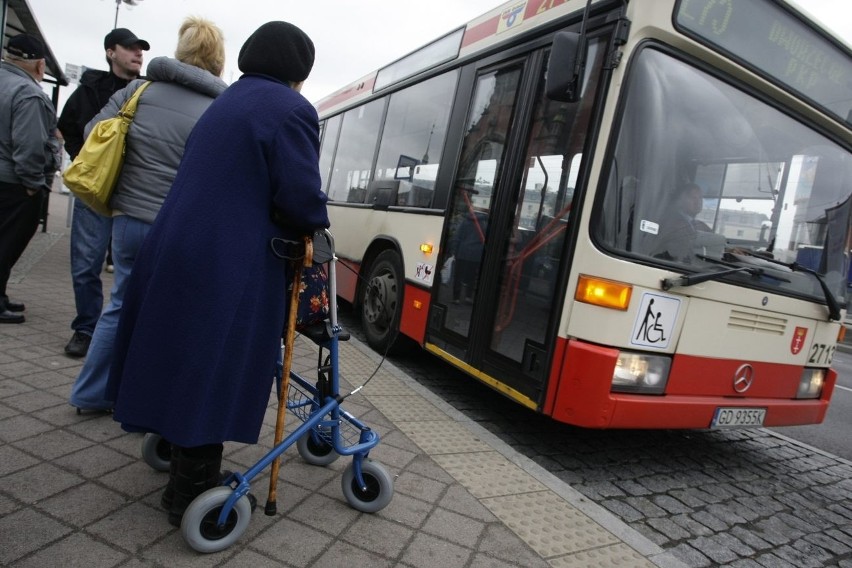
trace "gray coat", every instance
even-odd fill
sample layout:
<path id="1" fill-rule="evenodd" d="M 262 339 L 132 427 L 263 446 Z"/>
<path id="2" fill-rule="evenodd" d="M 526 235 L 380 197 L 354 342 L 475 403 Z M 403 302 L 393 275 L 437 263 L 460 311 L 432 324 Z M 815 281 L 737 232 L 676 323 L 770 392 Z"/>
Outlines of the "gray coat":
<path id="1" fill-rule="evenodd" d="M 196 122 L 215 98 L 228 87 L 221 79 L 202 69 L 165 57 L 156 57 L 147 64 L 147 79 L 153 81 L 140 97 L 136 114 L 127 137 L 127 148 L 121 174 L 111 200 L 111 207 L 118 213 L 126 214 L 152 224 L 171 186 L 182 158 L 186 141 Z M 144 81 L 136 80 L 113 95 L 108 103 L 86 126 L 86 137 L 98 121 L 115 116 L 121 107 Z"/>
<path id="2" fill-rule="evenodd" d="M 54 107 L 50 99 L 37 82 L 24 70 L 10 63 L 4 62 L 0 66 L 0 182 L 23 185 L 28 188 L 41 188 L 49 185 L 54 173 L 58 168 L 59 145 L 55 135 L 57 119 Z"/>

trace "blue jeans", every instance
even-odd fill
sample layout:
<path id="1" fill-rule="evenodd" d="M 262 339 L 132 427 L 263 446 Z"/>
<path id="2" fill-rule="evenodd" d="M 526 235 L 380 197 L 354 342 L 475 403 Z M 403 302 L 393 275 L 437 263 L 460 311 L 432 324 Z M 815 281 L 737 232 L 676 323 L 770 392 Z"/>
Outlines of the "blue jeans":
<path id="1" fill-rule="evenodd" d="M 96 213 L 75 197 L 71 231 L 70 252 L 71 270 L 77 315 L 71 325 L 72 330 L 92 335 L 103 307 L 103 286 L 100 276 L 109 243 L 113 220 Z"/>
<path id="2" fill-rule="evenodd" d="M 126 215 L 120 215 L 113 219 L 112 239 L 113 259 L 115 270 L 113 287 L 110 294 L 110 300 L 97 323 L 85 362 L 71 390 L 70 403 L 75 407 L 91 410 L 112 408 L 114 401 L 106 400 L 105 392 L 112 361 L 116 332 L 124 296 L 134 262 L 151 225 Z"/>

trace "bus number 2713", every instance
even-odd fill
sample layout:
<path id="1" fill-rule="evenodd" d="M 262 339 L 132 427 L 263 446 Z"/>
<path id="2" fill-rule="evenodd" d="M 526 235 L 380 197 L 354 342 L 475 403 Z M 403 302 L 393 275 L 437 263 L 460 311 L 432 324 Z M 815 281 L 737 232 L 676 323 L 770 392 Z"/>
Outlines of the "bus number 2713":
<path id="1" fill-rule="evenodd" d="M 811 348 L 808 360 L 808 363 L 813 364 L 831 364 L 836 347 L 824 344 L 816 343 Z"/>

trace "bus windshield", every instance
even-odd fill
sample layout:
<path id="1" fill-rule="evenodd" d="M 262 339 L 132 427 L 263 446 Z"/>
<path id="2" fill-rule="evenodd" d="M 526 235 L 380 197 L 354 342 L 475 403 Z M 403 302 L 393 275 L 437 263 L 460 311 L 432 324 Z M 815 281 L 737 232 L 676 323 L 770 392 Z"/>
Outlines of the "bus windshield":
<path id="1" fill-rule="evenodd" d="M 596 241 L 612 252 L 683 272 L 705 271 L 722 263 L 734 265 L 751 262 L 768 267 L 764 272 L 733 272 L 726 281 L 821 301 L 826 297 L 819 280 L 806 270 L 817 272 L 840 302 L 844 298 L 849 270 L 852 158 L 850 151 L 765 102 L 661 51 L 646 47 L 635 60 L 605 190 L 596 211 Z M 797 264 L 807 271 L 789 270 L 779 263 Z M 761 263 L 759 256 L 775 262 Z"/>

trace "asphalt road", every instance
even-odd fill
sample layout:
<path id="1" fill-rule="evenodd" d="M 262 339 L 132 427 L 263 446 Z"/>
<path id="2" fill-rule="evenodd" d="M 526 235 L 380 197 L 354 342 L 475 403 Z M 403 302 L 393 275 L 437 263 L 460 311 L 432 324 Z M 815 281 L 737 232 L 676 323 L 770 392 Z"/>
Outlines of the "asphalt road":
<path id="1" fill-rule="evenodd" d="M 830 407 L 825 420 L 822 424 L 797 427 L 773 428 L 774 431 L 852 461 L 852 353 L 845 351 L 838 351 L 834 358 L 833 367 L 838 373 L 838 378 Z"/>
<path id="2" fill-rule="evenodd" d="M 803 568 L 826 566 L 852 568 L 852 463 L 813 446 L 848 448 L 839 437 L 848 432 L 848 413 L 842 406 L 852 393 L 838 389 L 835 402 L 840 401 L 824 425 L 784 430 L 781 436 L 768 429 L 741 429 L 722 431 L 694 430 L 589 430 L 561 424 L 525 409 L 424 351 L 416 350 L 390 360 L 454 407 L 489 430 L 517 450 L 691 566 L 698 567 L 713 566 Z M 359 324 L 346 305 L 340 306 L 341 322 L 354 336 L 365 341 Z M 835 363 L 846 385 L 850 376 L 850 356 L 838 356 Z M 845 432 L 833 433 L 834 424 L 845 425 Z"/>

